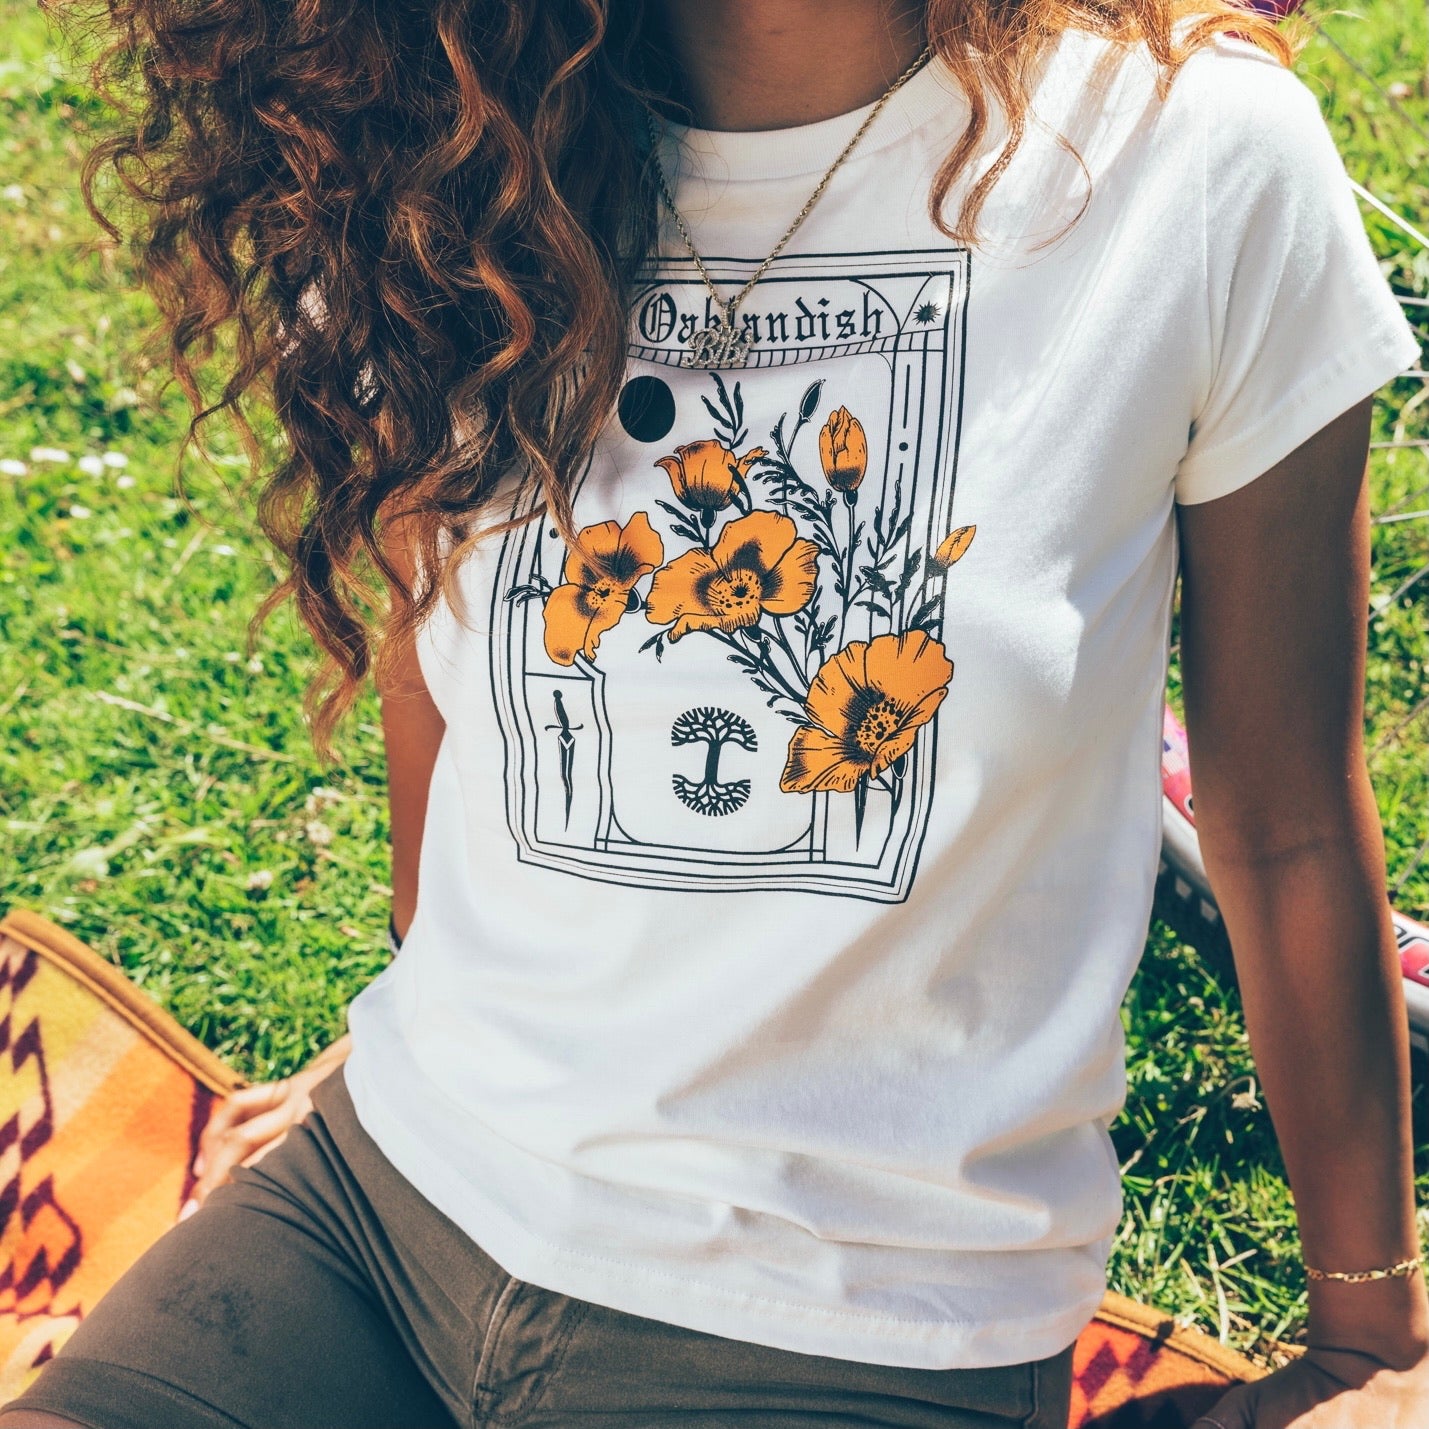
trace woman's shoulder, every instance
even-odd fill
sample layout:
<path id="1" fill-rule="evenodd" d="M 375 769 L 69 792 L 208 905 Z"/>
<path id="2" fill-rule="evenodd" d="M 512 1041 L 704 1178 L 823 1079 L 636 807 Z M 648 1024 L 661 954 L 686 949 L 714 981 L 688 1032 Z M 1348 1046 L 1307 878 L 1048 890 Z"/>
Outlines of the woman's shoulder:
<path id="1" fill-rule="evenodd" d="M 1317 96 L 1295 69 L 1269 50 L 1239 35 L 1218 33 L 1196 48 L 1181 66 L 1173 80 L 1166 104 L 1177 104 L 1203 122 L 1208 134 L 1233 143 L 1252 143 L 1307 125 L 1318 127 L 1322 124 Z"/>
<path id="2" fill-rule="evenodd" d="M 1241 37 L 1219 33 L 1195 47 L 1180 65 L 1165 73 L 1145 39 L 1129 43 L 1083 30 L 1069 30 L 1058 38 L 1038 79 L 1031 108 L 1046 129 L 1064 135 L 1095 173 L 1130 164 L 1175 168 L 1187 179 L 1199 174 L 1203 154 L 1214 167 L 1235 171 L 1248 163 L 1293 166 L 1297 149 L 1307 142 L 1323 146 L 1323 125 L 1316 97 L 1299 75 L 1276 55 Z M 1184 38 L 1185 20 L 1173 26 L 1173 40 Z"/>
<path id="3" fill-rule="evenodd" d="M 1277 55 L 1241 36 L 1219 32 L 1195 47 L 1164 84 L 1160 82 L 1162 68 L 1145 39 L 1129 42 L 1079 29 L 1067 29 L 1051 48 L 1036 86 L 1034 108 L 1045 118 L 1063 118 L 1079 128 L 1136 127 L 1152 122 L 1163 130 L 1179 126 L 1202 131 L 1215 120 L 1241 133 L 1261 125 L 1302 124 L 1318 115 L 1318 101 L 1303 79 Z M 1174 42 L 1184 39 L 1189 23 L 1184 16 L 1171 28 Z"/>
<path id="4" fill-rule="evenodd" d="M 1132 155 L 1141 163 L 1181 166 L 1185 180 L 1198 180 L 1203 166 L 1209 188 L 1245 185 L 1262 191 L 1266 184 L 1313 187 L 1334 176 L 1337 159 L 1316 90 L 1282 57 L 1239 35 L 1218 33 L 1199 43 L 1161 84 L 1162 70 L 1145 39 L 1129 44 L 1084 33 L 1067 37 L 1056 59 L 1063 95 L 1055 107 L 1075 140 L 1084 136 L 1091 148 L 1104 148 L 1116 158 Z M 1172 27 L 1173 40 L 1184 40 L 1189 22 L 1184 16 Z"/>
<path id="5" fill-rule="evenodd" d="M 1348 185 L 1343 163 L 1323 111 L 1319 91 L 1295 69 L 1258 46 L 1237 36 L 1219 35 L 1188 58 L 1175 84 L 1186 84 L 1180 101 L 1184 108 L 1195 112 L 1201 136 L 1206 190 L 1211 218 L 1247 215 L 1264 205 L 1279 210 L 1287 222 L 1293 209 L 1320 212 L 1326 217 L 1345 202 L 1340 190 Z"/>
<path id="6" fill-rule="evenodd" d="M 1241 36 L 1220 31 L 1197 45 L 1174 71 L 1164 94 L 1157 93 L 1158 63 L 1147 40 L 1125 41 L 1079 29 L 1068 29 L 1053 47 L 1049 78 L 1061 89 L 1113 100 L 1118 98 L 1156 100 L 1168 110 L 1189 110 L 1200 105 L 1228 111 L 1236 107 L 1248 113 L 1314 104 L 1313 94 L 1300 75 L 1277 54 Z M 1194 17 L 1182 17 L 1173 24 L 1171 34 L 1174 43 L 1184 42 Z"/>

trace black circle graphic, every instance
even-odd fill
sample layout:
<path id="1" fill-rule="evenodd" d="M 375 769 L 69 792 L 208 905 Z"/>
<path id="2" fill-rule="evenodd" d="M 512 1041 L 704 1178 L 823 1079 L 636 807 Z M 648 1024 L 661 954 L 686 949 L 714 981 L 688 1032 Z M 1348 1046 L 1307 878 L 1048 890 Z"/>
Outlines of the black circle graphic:
<path id="1" fill-rule="evenodd" d="M 619 419 L 626 432 L 636 440 L 649 443 L 660 441 L 671 431 L 675 420 L 675 402 L 670 388 L 662 379 L 652 376 L 638 376 L 627 382 L 621 392 L 618 403 Z"/>

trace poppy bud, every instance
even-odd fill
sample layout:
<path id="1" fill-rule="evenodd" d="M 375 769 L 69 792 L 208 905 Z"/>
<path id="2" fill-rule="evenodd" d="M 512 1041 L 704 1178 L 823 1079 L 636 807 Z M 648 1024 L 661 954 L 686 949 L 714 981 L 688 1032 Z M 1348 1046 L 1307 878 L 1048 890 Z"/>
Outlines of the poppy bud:
<path id="1" fill-rule="evenodd" d="M 943 573 L 964 555 L 972 542 L 976 529 L 976 525 L 967 525 L 955 529 L 942 541 L 927 561 L 928 568 L 935 573 Z"/>
<path id="2" fill-rule="evenodd" d="M 842 406 L 832 413 L 821 430 L 819 440 L 820 456 L 825 478 L 831 487 L 846 494 L 855 491 L 863 480 L 867 466 L 867 444 L 863 425 Z"/>

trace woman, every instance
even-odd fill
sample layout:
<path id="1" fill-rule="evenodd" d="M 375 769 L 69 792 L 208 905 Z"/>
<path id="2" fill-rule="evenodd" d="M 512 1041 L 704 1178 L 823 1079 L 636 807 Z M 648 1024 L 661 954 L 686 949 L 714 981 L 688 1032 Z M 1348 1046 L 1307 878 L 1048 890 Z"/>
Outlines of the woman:
<path id="1" fill-rule="evenodd" d="M 1144 944 L 1159 846 L 1159 737 L 1172 589 L 1180 557 L 1182 661 L 1203 848 L 1235 949 L 1251 1038 L 1295 1193 L 1310 1284 L 1310 1352 L 1222 1401 L 1206 1429 L 1388 1429 L 1429 1423 L 1429 1321 L 1413 1213 L 1406 1040 L 1378 827 L 1360 743 L 1368 520 L 1363 483 L 1371 392 L 1417 360 L 1417 344 L 1375 265 L 1331 141 L 1281 31 L 1219 0 L 980 3 L 775 0 L 337 5 L 121 3 L 116 61 L 138 56 L 149 105 L 129 134 L 101 148 L 149 210 L 147 261 L 191 396 L 214 333 L 236 330 L 220 407 L 269 389 L 288 441 L 261 513 L 335 678 L 312 703 L 320 746 L 373 667 L 390 755 L 396 959 L 351 1005 L 350 1034 L 302 1074 L 234 1096 L 202 1143 L 199 1203 L 110 1293 L 1 1422 L 2 1429 L 501 1425 L 1065 1425 L 1074 1339 L 1096 1309 L 1122 1200 L 1107 1128 L 1125 1093 L 1120 1003 Z M 369 621 L 376 580 L 391 591 L 390 616 Z"/>

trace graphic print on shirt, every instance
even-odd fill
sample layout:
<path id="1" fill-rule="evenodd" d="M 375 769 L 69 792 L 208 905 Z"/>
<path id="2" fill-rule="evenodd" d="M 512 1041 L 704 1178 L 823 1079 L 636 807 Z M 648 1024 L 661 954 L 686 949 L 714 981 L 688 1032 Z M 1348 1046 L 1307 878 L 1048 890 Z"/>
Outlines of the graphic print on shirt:
<path id="1" fill-rule="evenodd" d="M 727 890 L 782 889 L 901 902 L 911 889 L 933 798 L 936 732 L 955 664 L 941 637 L 951 568 L 969 550 L 976 526 L 953 521 L 969 266 L 966 249 L 800 256 L 777 259 L 741 308 L 755 341 L 748 367 L 715 372 L 681 365 L 690 334 L 716 317 L 692 264 L 667 260 L 634 302 L 629 372 L 618 408 L 575 491 L 577 544 L 569 550 L 547 521 L 509 531 L 500 550 L 492 609 L 492 674 L 506 756 L 507 819 L 521 860 L 591 878 L 657 888 Z M 753 262 L 706 260 L 717 281 L 741 281 Z"/>

